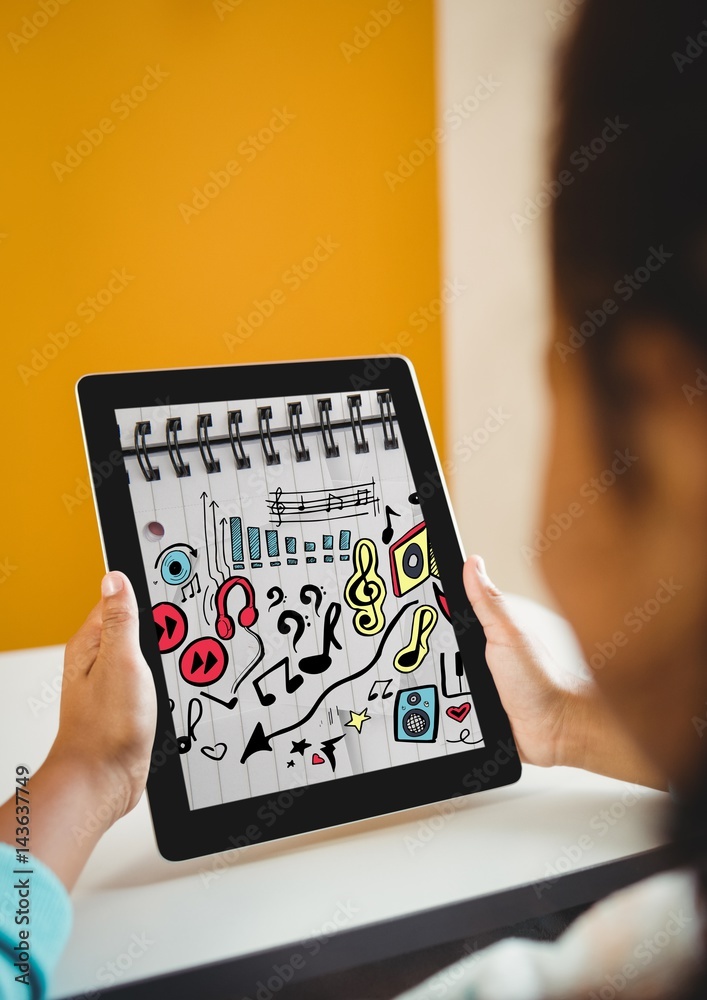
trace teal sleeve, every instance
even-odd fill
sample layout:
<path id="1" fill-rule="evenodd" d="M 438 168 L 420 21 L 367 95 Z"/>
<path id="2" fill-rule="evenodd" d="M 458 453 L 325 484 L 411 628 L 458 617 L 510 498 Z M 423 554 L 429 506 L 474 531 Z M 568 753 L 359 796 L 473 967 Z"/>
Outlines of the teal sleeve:
<path id="1" fill-rule="evenodd" d="M 5 1000 L 38 1000 L 45 997 L 52 972 L 67 942 L 71 927 L 72 908 L 66 889 L 53 872 L 31 855 L 23 854 L 27 859 L 26 865 L 18 862 L 16 850 L 5 844 L 0 844 L 0 999 Z M 28 943 L 29 949 L 21 950 Z"/>

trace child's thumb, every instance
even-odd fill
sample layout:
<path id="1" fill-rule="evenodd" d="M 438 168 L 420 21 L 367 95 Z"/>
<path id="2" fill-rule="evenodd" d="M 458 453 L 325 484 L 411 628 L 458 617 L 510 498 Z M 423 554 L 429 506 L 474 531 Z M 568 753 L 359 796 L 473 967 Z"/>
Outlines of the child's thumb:
<path id="1" fill-rule="evenodd" d="M 102 629 L 101 634 L 101 648 L 133 650 L 139 646 L 139 630 L 137 605 L 133 590 L 128 578 L 120 572 L 114 571 L 105 575 L 101 584 L 102 601 L 101 606 Z"/>
<path id="2" fill-rule="evenodd" d="M 481 556 L 476 555 L 468 559 L 464 567 L 464 583 L 467 595 L 473 610 L 486 632 L 492 626 L 497 634 L 501 630 L 515 631 L 516 627 L 509 611 L 503 594 L 493 583 L 487 575 L 484 561 Z"/>

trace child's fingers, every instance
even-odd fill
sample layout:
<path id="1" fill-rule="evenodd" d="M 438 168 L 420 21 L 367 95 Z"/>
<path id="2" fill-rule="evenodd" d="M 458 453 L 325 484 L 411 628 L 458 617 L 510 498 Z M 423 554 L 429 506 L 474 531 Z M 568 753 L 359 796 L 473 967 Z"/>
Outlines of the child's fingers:
<path id="1" fill-rule="evenodd" d="M 104 575 L 101 586 L 102 596 L 101 611 L 102 625 L 100 641 L 100 652 L 109 654 L 111 658 L 118 656 L 130 661 L 137 655 L 140 659 L 138 608 L 132 587 L 127 577 L 122 573 L 115 571 Z"/>
<path id="2" fill-rule="evenodd" d="M 88 672 L 95 661 L 100 646 L 101 628 L 101 603 L 99 602 L 91 611 L 84 622 L 78 630 L 68 641 L 66 645 L 65 664 L 65 675 L 68 679 L 69 671 L 73 674 L 78 673 L 84 674 Z"/>
<path id="3" fill-rule="evenodd" d="M 517 627 L 512 618 L 503 595 L 488 577 L 483 559 L 479 556 L 473 556 L 465 563 L 463 577 L 467 596 L 475 613 L 486 633 L 488 639 L 508 641 L 517 635 Z"/>

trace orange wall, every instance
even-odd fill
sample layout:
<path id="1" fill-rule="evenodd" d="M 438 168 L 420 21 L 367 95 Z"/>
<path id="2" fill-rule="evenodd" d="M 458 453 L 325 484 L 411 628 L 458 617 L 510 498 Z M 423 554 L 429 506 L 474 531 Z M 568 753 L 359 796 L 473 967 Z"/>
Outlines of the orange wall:
<path id="1" fill-rule="evenodd" d="M 87 475 L 74 396 L 74 382 L 86 372 L 401 350 L 416 362 L 435 431 L 442 439 L 441 329 L 416 312 L 435 299 L 439 286 L 435 153 L 397 179 L 400 161 L 435 129 L 432 0 L 398 0 L 372 5 L 386 24 L 371 22 L 371 0 L 129 0 L 123 3 L 68 0 L 5 0 L 0 11 L 0 60 L 6 143 L 0 174 L 5 204 L 0 217 L 0 263 L 5 277 L 2 383 L 4 442 L 0 549 L 1 647 L 8 648 L 64 642 L 95 601 L 103 568 L 92 500 L 85 498 Z M 284 291 L 284 300 L 253 334 L 237 339 L 237 323 L 276 289 Z M 310 254 L 320 240 L 330 241 L 327 259 L 299 286 L 286 273 Z M 197 212 L 188 208 L 214 171 L 223 186 L 196 200 Z"/>

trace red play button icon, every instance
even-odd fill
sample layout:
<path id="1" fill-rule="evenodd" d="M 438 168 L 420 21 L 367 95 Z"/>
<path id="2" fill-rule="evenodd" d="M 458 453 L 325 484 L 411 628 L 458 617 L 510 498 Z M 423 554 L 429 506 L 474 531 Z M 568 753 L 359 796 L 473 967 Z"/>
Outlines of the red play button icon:
<path id="1" fill-rule="evenodd" d="M 195 640 L 187 646 L 181 655 L 179 663 L 180 671 L 184 680 L 191 684 L 199 686 L 208 685 L 218 681 L 222 676 L 228 663 L 228 654 L 225 648 L 218 639 L 210 637 L 203 637 Z"/>
<path id="2" fill-rule="evenodd" d="M 177 648 L 185 639 L 188 628 L 188 622 L 185 613 L 177 606 L 169 602 L 162 602 L 153 607 L 153 617 L 157 632 L 158 646 L 161 653 L 167 653 Z"/>

